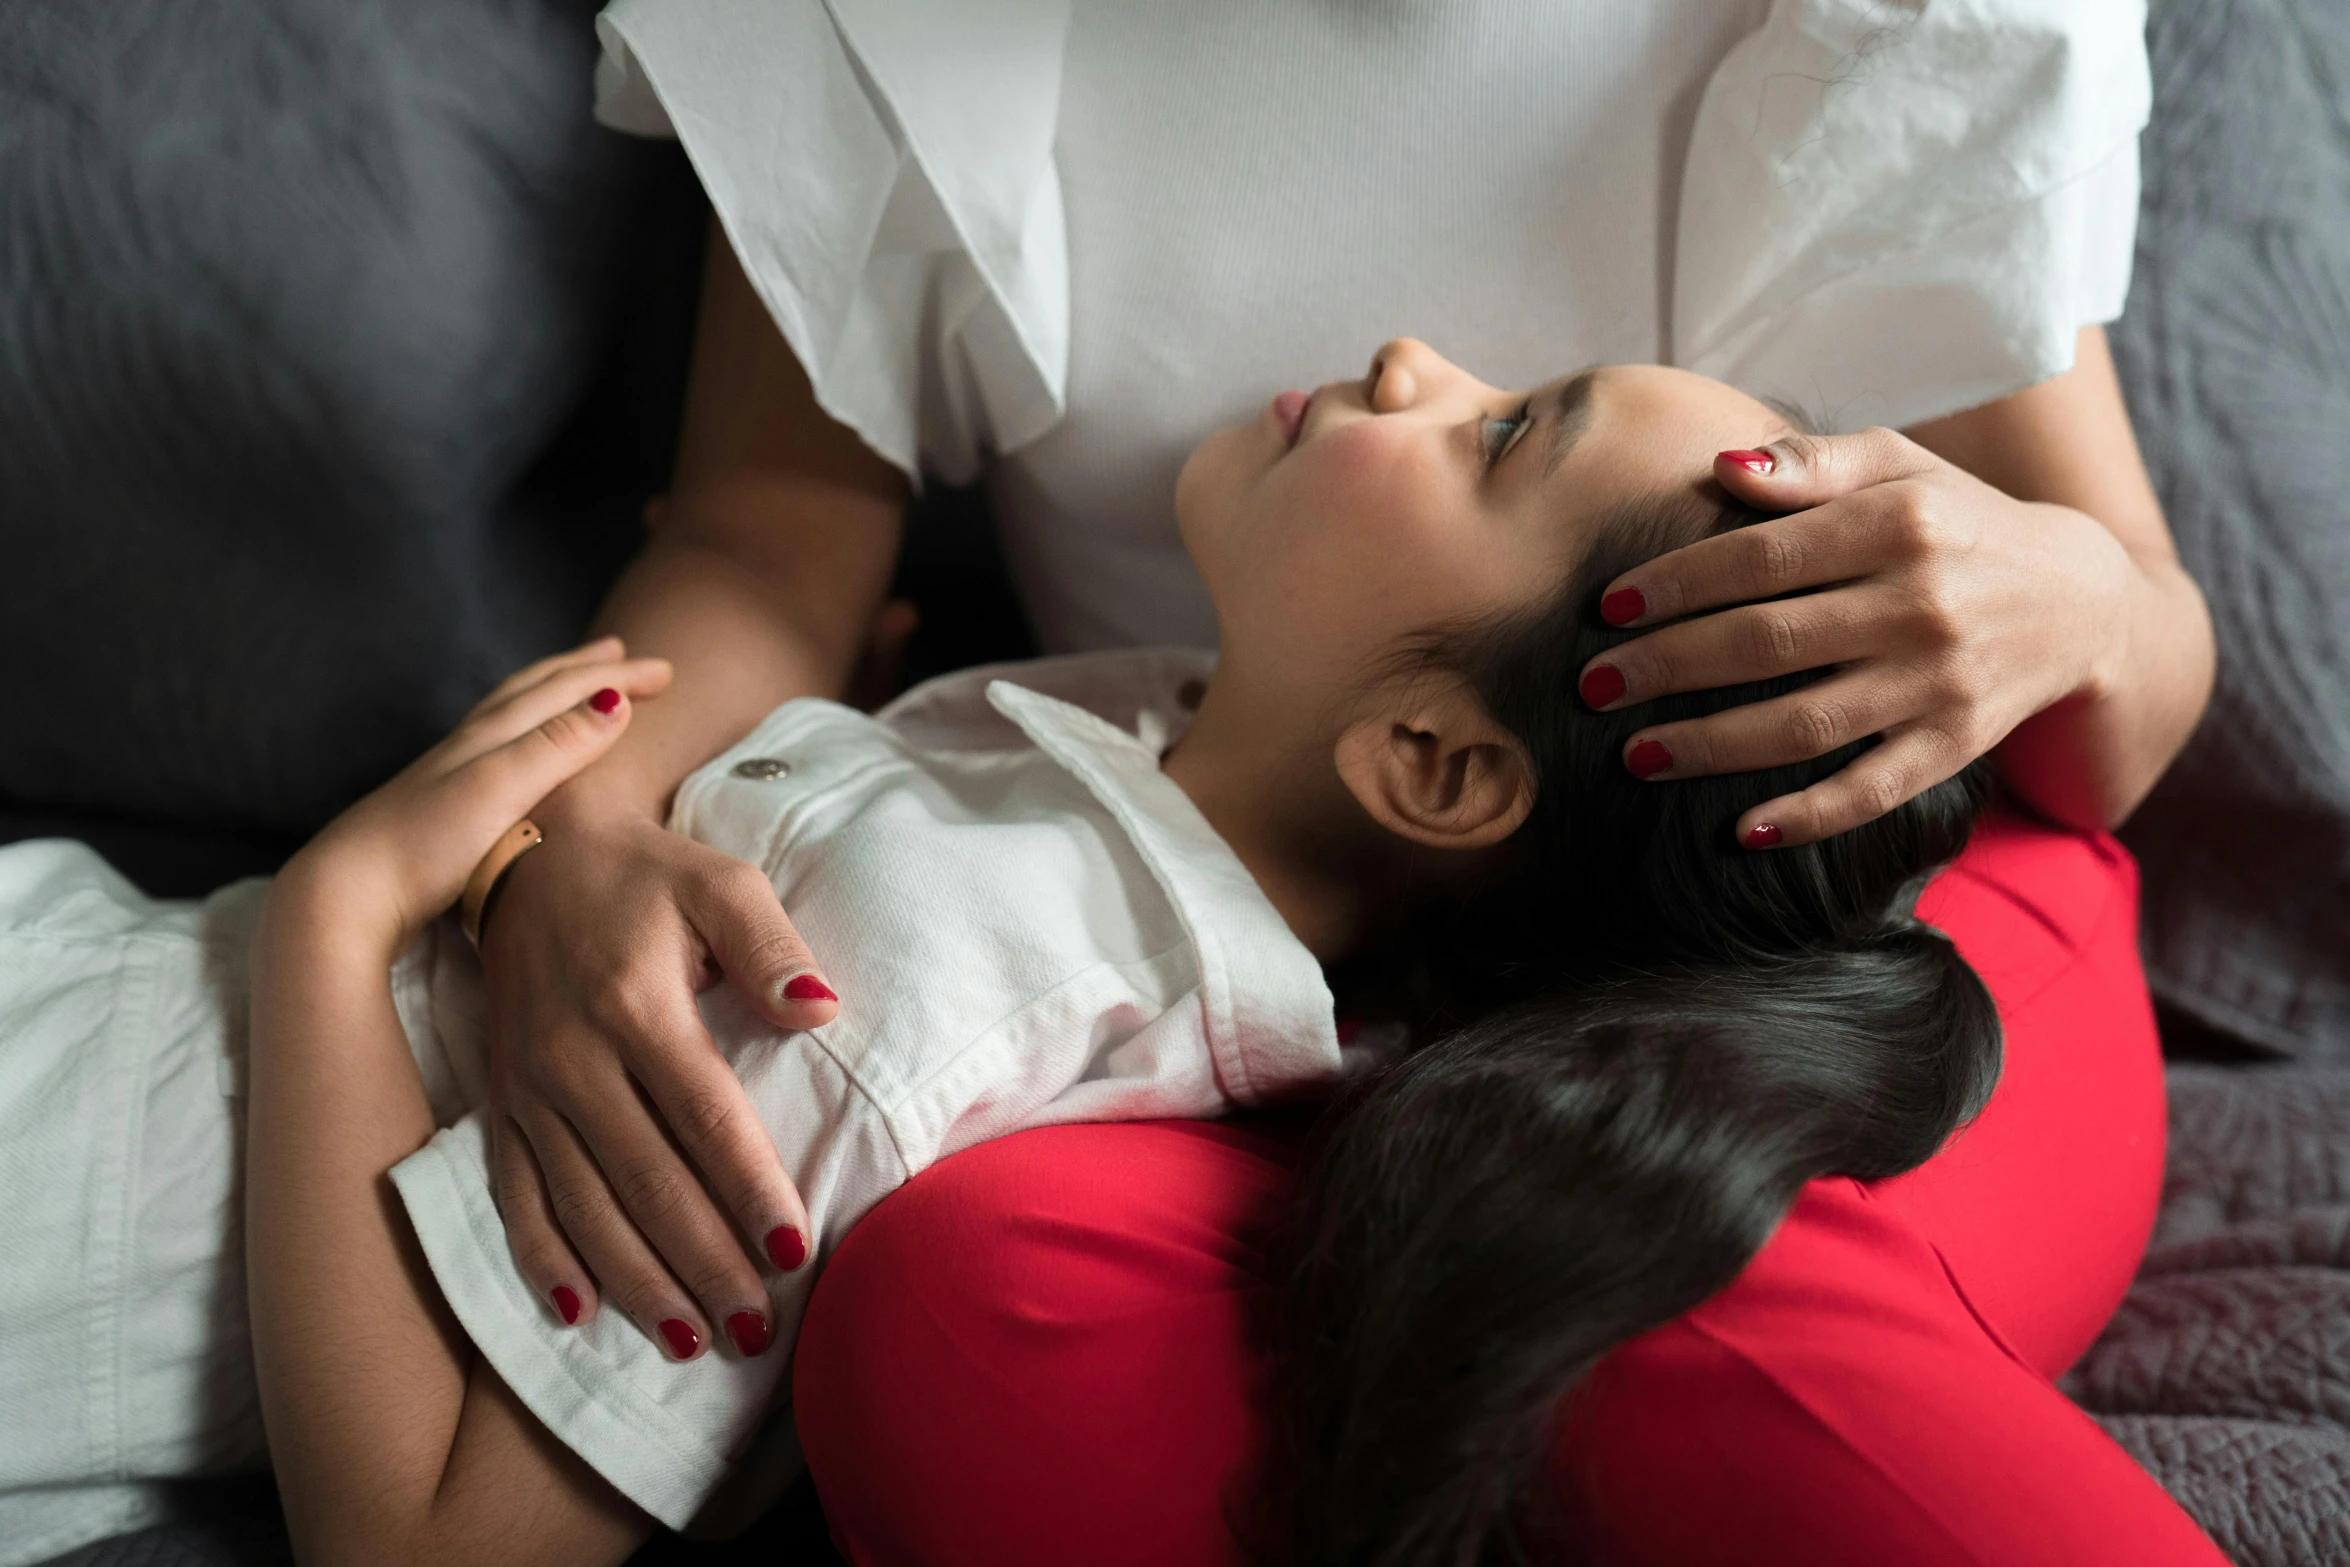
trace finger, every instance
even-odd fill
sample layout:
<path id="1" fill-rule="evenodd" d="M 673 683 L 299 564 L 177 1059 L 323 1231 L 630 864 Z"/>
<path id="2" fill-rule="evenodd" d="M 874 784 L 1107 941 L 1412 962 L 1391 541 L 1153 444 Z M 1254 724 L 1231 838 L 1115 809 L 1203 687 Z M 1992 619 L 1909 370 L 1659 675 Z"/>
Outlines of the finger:
<path id="1" fill-rule="evenodd" d="M 728 860 L 718 863 L 681 897 L 681 906 L 720 969 L 763 1015 L 783 1029 L 823 1027 L 838 1015 L 840 1000 L 824 976 L 814 956 L 784 912 L 765 874 L 743 862 Z"/>
<path id="2" fill-rule="evenodd" d="M 1714 461 L 1714 476 L 1735 498 L 1765 511 L 1787 512 L 1818 506 L 1849 493 L 1938 470 L 1940 460 L 1895 430 L 1874 428 L 1848 434 L 1824 436 L 1790 434 L 1759 448 L 1721 452 Z"/>
<path id="3" fill-rule="evenodd" d="M 664 691 L 674 675 L 668 660 L 648 658 L 631 660 L 591 661 L 559 669 L 469 718 L 452 737 L 453 748 L 471 756 L 512 741 L 566 708 L 607 689 L 634 700 Z"/>
<path id="4" fill-rule="evenodd" d="M 1622 750 L 1625 767 L 1640 778 L 1660 781 L 1761 770 L 1808 761 L 1918 718 L 1933 706 L 1933 692 L 1922 682 L 1904 682 L 1873 665 L 1846 671 L 1770 700 L 1737 706 L 1697 719 L 1648 727 L 1629 737 Z"/>
<path id="5" fill-rule="evenodd" d="M 555 670 L 586 662 L 614 661 L 625 655 L 622 639 L 615 635 L 603 635 L 559 653 L 540 659 L 509 674 L 488 692 L 475 706 L 475 712 L 492 706 L 522 689 L 536 683 Z"/>
<path id="6" fill-rule="evenodd" d="M 600 758 L 619 738 L 631 718 L 631 705 L 616 687 L 597 685 L 602 676 L 593 669 L 558 678 L 558 683 L 583 683 L 594 689 L 510 739 L 472 755 L 464 754 L 481 736 L 455 735 L 442 773 L 433 783 L 433 808 L 444 819 L 494 834 L 528 813 L 545 796 Z"/>
<path id="7" fill-rule="evenodd" d="M 558 1225 L 591 1271 L 604 1295 L 673 1360 L 693 1360 L 713 1341 L 707 1317 L 630 1220 L 577 1130 L 560 1115 L 527 1112 L 523 1124 L 547 1181 L 551 1207 Z"/>
<path id="8" fill-rule="evenodd" d="M 1659 629 L 1595 656 L 1578 676 L 1583 702 L 1597 710 L 1614 710 L 1675 693 L 1711 690 L 1839 664 L 1883 652 L 1905 601 L 1891 588 L 1861 585 L 1721 610 Z"/>
<path id="9" fill-rule="evenodd" d="M 756 1353 L 772 1337 L 766 1286 L 741 1239 L 658 1121 L 634 1081 L 607 1082 L 564 1108 L 633 1229 L 705 1311 L 708 1320 L 723 1325 L 744 1353 Z M 715 1058 L 716 1051 L 704 1035 L 699 1047 Z"/>
<path id="10" fill-rule="evenodd" d="M 1740 845 L 1754 849 L 1784 847 L 1817 841 L 1872 821 L 1958 771 L 1971 757 L 1955 737 L 1931 726 L 1916 723 L 1893 734 L 1829 778 L 1798 793 L 1765 802 L 1742 814 L 1733 830 Z"/>
<path id="11" fill-rule="evenodd" d="M 1925 508 L 1917 484 L 1896 479 L 1861 494 L 1831 500 L 1811 509 L 1720 533 L 1656 557 L 1617 578 L 1601 601 L 1602 618 L 1618 626 L 1655 626 L 1728 605 L 1750 604 L 1862 578 L 1913 558 L 1921 541 Z"/>
<path id="12" fill-rule="evenodd" d="M 529 1139 L 515 1119 L 500 1115 L 491 1122 L 493 1191 L 515 1264 L 536 1294 L 567 1327 L 584 1323 L 594 1317 L 599 1299 L 588 1268 L 564 1237 Z"/>
<path id="13" fill-rule="evenodd" d="M 733 1070 L 703 1033 L 703 1046 L 639 1061 L 636 1075 L 691 1165 L 763 1256 L 780 1272 L 796 1271 L 811 1256 L 811 1227 L 801 1199 L 766 1128 Z M 698 1014 L 673 1022 L 671 1033 L 701 1032 Z"/>

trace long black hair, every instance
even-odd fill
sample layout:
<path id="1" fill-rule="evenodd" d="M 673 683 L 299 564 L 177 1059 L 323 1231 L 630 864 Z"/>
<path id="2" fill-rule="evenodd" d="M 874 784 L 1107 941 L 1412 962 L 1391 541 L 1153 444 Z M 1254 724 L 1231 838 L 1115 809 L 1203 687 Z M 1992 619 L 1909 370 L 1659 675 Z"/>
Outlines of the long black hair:
<path id="1" fill-rule="evenodd" d="M 1454 1567 L 1572 1554 L 1572 1528 L 1535 1485 L 1568 1391 L 1607 1349 L 1692 1308 L 1734 1280 L 1813 1176 L 1887 1177 L 1920 1165 L 1987 1100 L 1999 1070 L 2002 1032 L 1988 991 L 1944 937 L 1910 917 L 1917 886 L 1961 849 L 1986 796 L 1980 764 L 1865 826 L 1819 844 L 1757 852 L 1736 845 L 1732 824 L 1751 805 L 1826 777 L 1861 748 L 1764 773 L 1642 783 L 1619 760 L 1634 730 L 1794 690 L 1801 676 L 1595 713 L 1573 696 L 1584 663 L 1626 637 L 1596 613 L 1604 585 L 1635 563 L 1750 517 L 1680 497 L 1626 509 L 1539 611 L 1429 638 L 1420 661 L 1465 679 L 1527 750 L 1539 793 L 1502 866 L 1478 886 L 1420 898 L 1395 949 L 1428 1045 L 1346 1091 L 1322 1118 L 1292 1222 L 1279 1354 L 1287 1427 L 1275 1476 L 1290 1524 L 1280 1555 L 1301 1564 Z"/>

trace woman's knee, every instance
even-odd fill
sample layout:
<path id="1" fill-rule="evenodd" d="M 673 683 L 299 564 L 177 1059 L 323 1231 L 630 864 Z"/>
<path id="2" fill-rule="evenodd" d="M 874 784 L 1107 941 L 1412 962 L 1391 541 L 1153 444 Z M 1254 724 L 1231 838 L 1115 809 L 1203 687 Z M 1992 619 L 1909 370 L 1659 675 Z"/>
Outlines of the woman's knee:
<path id="1" fill-rule="evenodd" d="M 1262 1366 L 1252 1352 L 1255 1318 L 1268 1299 L 1259 1238 L 1287 1195 L 1291 1157 L 1285 1145 L 1231 1126 L 1174 1122 L 1045 1128 L 982 1145 L 943 1161 L 880 1204 L 839 1247 L 812 1299 L 795 1358 L 795 1410 L 805 1451 L 837 1534 L 860 1561 L 1129 1560 L 1137 1539 L 1159 1541 L 1171 1561 L 1215 1561 L 1230 1553 L 1223 1498 L 1257 1444 Z"/>

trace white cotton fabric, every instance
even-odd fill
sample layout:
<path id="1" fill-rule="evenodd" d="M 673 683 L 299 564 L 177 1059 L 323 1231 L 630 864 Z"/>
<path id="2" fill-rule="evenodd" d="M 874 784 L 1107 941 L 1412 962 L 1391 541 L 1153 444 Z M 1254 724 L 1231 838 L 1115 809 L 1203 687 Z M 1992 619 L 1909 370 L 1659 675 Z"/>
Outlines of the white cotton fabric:
<path id="1" fill-rule="evenodd" d="M 611 125 L 680 135 L 741 258 L 829 410 L 904 470 L 987 478 L 1020 590 L 1050 649 L 1212 641 L 1213 613 L 1173 530 L 1173 476 L 1193 443 L 1286 387 L 1359 374 L 1379 340 L 1414 334 L 1498 385 L 1528 386 L 1593 361 L 1676 362 L 1801 406 L 1830 429 L 1915 422 L 1999 396 L 2070 368 L 2076 329 L 2119 314 L 2130 270 L 2137 192 L 2136 137 L 2150 102 L 2140 0 L 1418 0 L 1378 5 L 1259 0 L 619 0 L 604 12 L 598 112 Z"/>
<path id="2" fill-rule="evenodd" d="M 873 718 L 821 700 L 793 701 L 680 787 L 673 827 L 767 871 L 844 1001 L 837 1021 L 813 1032 L 779 1033 L 723 987 L 703 997 L 703 1018 L 748 1090 L 808 1205 L 818 1263 L 879 1198 L 946 1153 L 1025 1127 L 1079 1121 L 1215 1115 L 1332 1079 L 1342 1068 L 1329 994 L 1318 965 L 1157 760 L 1188 718 L 1183 689 L 1209 672 L 1206 654 L 1164 651 L 1100 655 L 981 670 L 929 683 Z M 38 843 L 0 850 L 0 1256 L 0 1567 L 15 1567 L 155 1516 L 160 1479 L 258 1464 L 263 1457 L 244 1321 L 237 1191 L 245 952 L 263 883 L 247 883 L 200 906 L 147 901 L 80 844 Z M 491 1194 L 482 1116 L 484 1003 L 472 950 L 441 924 L 393 972 L 394 996 L 442 1132 L 393 1174 L 441 1289 L 472 1340 L 540 1420 L 639 1506 L 674 1527 L 690 1521 L 761 1432 L 817 1269 L 771 1280 L 778 1347 L 747 1361 L 725 1347 L 674 1365 L 616 1309 L 565 1330 L 514 1269 Z"/>

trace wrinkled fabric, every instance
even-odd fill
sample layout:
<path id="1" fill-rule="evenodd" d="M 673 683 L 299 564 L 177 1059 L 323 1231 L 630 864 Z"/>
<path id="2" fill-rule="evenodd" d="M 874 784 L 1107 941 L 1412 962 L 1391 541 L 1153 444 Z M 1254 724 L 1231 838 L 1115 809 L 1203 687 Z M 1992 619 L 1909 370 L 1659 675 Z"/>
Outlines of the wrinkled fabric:
<path id="1" fill-rule="evenodd" d="M 902 469 L 987 479 L 1015 578 L 1047 649 L 1213 641 L 1213 614 L 1173 527 L 1174 476 L 1197 439 L 1288 388 L 1357 374 L 1385 337 L 1417 335 L 1496 385 L 1531 386 L 1590 362 L 1678 362 L 1799 406 L 1826 428 L 1914 421 L 1993 398 L 2069 368 L 2078 327 L 2114 316 L 2127 283 L 2146 86 L 2138 0 L 1659 0 L 1477 0 L 1445 6 L 1118 0 L 1071 9 L 1036 0 L 622 0 L 607 10 L 600 100 L 607 123 L 680 135 L 751 277 L 829 410 Z"/>
<path id="2" fill-rule="evenodd" d="M 723 986 L 704 995 L 703 1017 L 772 1136 L 807 1205 L 817 1264 L 768 1280 L 776 1346 L 757 1358 L 720 1351 L 675 1364 L 617 1310 L 565 1329 L 514 1267 L 493 1197 L 484 1120 L 486 1005 L 477 957 L 446 920 L 431 926 L 390 977 L 438 1134 L 392 1173 L 438 1285 L 473 1343 L 545 1426 L 654 1517 L 682 1528 L 739 1468 L 771 1477 L 795 1464 L 787 1424 L 762 1432 L 820 1263 L 876 1201 L 942 1156 L 1020 1128 L 1097 1120 L 1207 1116 L 1332 1083 L 1345 1064 L 1320 966 L 1157 760 L 1212 659 L 1179 649 L 1001 666 L 935 680 L 876 718 L 818 699 L 789 703 L 680 787 L 673 826 L 768 873 L 843 1000 L 838 1019 L 817 1030 L 778 1031 Z M 256 1467 L 265 1460 L 244 1304 L 240 1189 L 247 949 L 266 883 L 244 882 L 199 905 L 148 900 L 81 845 L 52 839 L 0 849 L 0 1363 L 0 1567 L 15 1567 L 158 1516 L 162 1481 Z"/>

